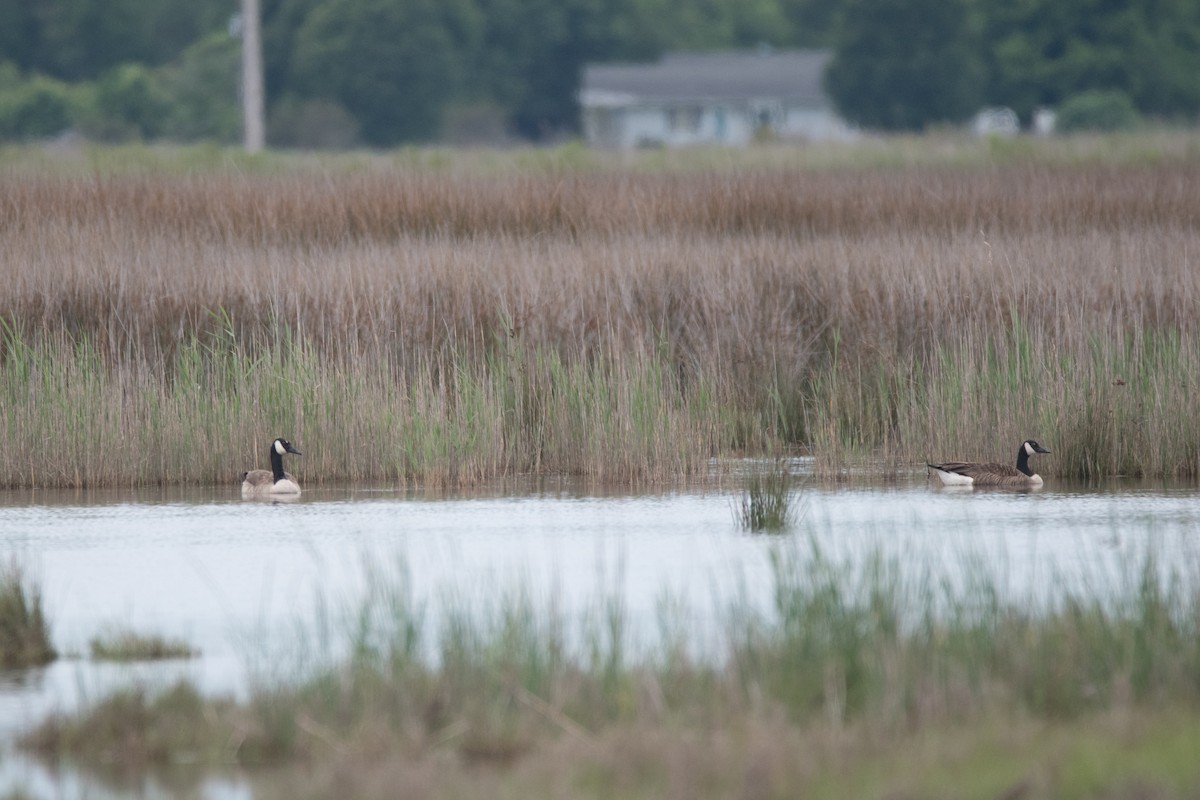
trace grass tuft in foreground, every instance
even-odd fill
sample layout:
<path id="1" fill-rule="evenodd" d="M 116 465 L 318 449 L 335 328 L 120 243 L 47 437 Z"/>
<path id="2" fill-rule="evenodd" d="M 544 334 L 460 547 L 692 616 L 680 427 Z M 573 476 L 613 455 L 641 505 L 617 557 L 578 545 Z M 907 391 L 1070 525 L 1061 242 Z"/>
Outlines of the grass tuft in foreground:
<path id="1" fill-rule="evenodd" d="M 170 639 L 155 635 L 140 634 L 131 630 L 119 630 L 91 640 L 89 644 L 92 659 L 108 661 L 142 661 L 189 658 L 198 656 L 199 652 L 186 642 Z"/>
<path id="2" fill-rule="evenodd" d="M 44 613 L 40 587 L 28 577 L 23 568 L 16 561 L 10 561 L 6 566 L 0 567 L 0 667 L 18 668 L 42 665 L 52 661 L 58 656 L 50 640 L 49 627 Z"/>
<path id="3" fill-rule="evenodd" d="M 746 486 L 736 510 L 736 518 L 743 530 L 750 532 L 783 533 L 797 521 L 798 511 L 796 507 L 797 496 L 794 490 L 795 480 L 785 460 L 778 460 L 769 466 L 754 468 L 746 479 Z"/>
<path id="4" fill-rule="evenodd" d="M 118 690 L 99 701 L 85 714 L 78 716 L 55 713 L 23 739 L 23 746 L 32 751 L 41 753 L 86 754 L 85 761 L 105 770 L 134 771 L 158 764 L 195 763 L 222 764 L 232 758 L 222 741 L 212 736 L 212 728 L 205 717 L 228 711 L 226 704 L 216 704 L 204 698 L 189 684 L 181 683 L 155 694 L 142 687 Z"/>

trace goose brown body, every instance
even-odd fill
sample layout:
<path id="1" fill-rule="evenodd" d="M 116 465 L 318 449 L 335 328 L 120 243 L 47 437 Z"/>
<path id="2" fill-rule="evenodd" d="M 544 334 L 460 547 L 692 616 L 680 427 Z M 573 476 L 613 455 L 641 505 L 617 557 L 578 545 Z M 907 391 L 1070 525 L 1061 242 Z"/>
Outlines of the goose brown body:
<path id="1" fill-rule="evenodd" d="M 275 483 L 275 479 L 273 474 L 270 470 L 260 469 L 247 471 L 242 473 L 240 478 L 243 485 L 243 491 L 246 491 L 248 485 L 251 489 L 266 488 L 272 487 Z M 284 479 L 293 483 L 297 482 L 292 472 L 284 471 Z"/>
<path id="2" fill-rule="evenodd" d="M 1043 479 L 1031 470 L 1028 464 L 1029 455 L 1050 452 L 1035 441 L 1031 439 L 1024 441 L 1018 450 L 1016 465 L 1003 464 L 994 462 L 965 462 L 953 461 L 926 465 L 936 472 L 944 485 L 953 486 L 988 486 L 1022 488 L 1037 487 L 1043 485 Z"/>
<path id="3" fill-rule="evenodd" d="M 283 453 L 302 455 L 290 442 L 282 438 L 277 438 L 271 443 L 269 453 L 272 470 L 256 469 L 241 473 L 241 493 L 244 498 L 281 496 L 282 495 L 299 495 L 301 490 L 295 478 L 291 473 L 284 471 L 282 464 Z"/>

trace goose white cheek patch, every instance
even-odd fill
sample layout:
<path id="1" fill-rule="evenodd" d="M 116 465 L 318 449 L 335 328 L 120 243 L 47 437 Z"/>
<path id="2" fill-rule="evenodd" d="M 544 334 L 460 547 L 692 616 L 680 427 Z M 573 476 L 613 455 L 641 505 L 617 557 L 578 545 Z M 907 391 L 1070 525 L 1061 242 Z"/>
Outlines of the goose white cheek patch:
<path id="1" fill-rule="evenodd" d="M 284 447 L 280 441 L 276 440 L 274 444 L 274 448 L 278 454 L 283 455 L 286 451 Z"/>

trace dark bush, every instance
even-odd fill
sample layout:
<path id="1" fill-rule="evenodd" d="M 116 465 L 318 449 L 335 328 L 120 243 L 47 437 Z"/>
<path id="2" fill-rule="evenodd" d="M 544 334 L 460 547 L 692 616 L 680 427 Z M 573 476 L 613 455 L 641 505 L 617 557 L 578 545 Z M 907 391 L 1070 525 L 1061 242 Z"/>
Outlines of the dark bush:
<path id="1" fill-rule="evenodd" d="M 10 88 L 0 90 L 0 139 L 34 139 L 54 136 L 71 127 L 73 103 L 70 88 L 64 83 L 41 76 L 35 76 Z"/>
<path id="2" fill-rule="evenodd" d="M 1134 129 L 1139 125 L 1140 117 L 1129 96 L 1124 92 L 1117 90 L 1090 90 L 1069 97 L 1061 104 L 1058 113 L 1056 129 L 1063 132 L 1090 131 L 1108 132 Z"/>
<path id="3" fill-rule="evenodd" d="M 289 95 L 272 108 L 268 128 L 271 145 L 307 149 L 348 149 L 359 142 L 359 124 L 342 105 L 334 101 L 322 99 L 301 100 Z"/>
<path id="4" fill-rule="evenodd" d="M 96 138 L 154 138 L 162 133 L 171 108 L 171 99 L 155 73 L 140 64 L 122 64 L 104 74 L 95 86 L 94 105 L 97 120 L 103 123 L 108 133 Z"/>

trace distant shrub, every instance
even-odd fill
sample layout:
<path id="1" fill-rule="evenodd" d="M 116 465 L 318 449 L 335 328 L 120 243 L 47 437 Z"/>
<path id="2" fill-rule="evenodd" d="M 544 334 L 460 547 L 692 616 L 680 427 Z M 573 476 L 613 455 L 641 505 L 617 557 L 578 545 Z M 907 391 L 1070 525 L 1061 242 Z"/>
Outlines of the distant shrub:
<path id="1" fill-rule="evenodd" d="M 11 139 L 33 139 L 54 136 L 70 127 L 72 121 L 73 101 L 70 87 L 59 81 L 42 76 L 36 76 L 5 88 L 0 88 L 0 138 Z"/>
<path id="2" fill-rule="evenodd" d="M 0 92 L 10 90 L 15 88 L 20 84 L 22 79 L 19 68 L 10 61 L 0 61 Z"/>
<path id="3" fill-rule="evenodd" d="M 1109 132 L 1134 129 L 1140 122 L 1140 117 L 1129 96 L 1120 90 L 1089 90 L 1066 99 L 1058 110 L 1056 126 L 1060 132 L 1091 131 Z"/>
<path id="4" fill-rule="evenodd" d="M 283 99 L 272 108 L 268 125 L 268 132 L 271 143 L 277 146 L 307 149 L 346 149 L 358 144 L 360 126 L 351 114 L 338 102 L 323 99 L 303 100 L 291 96 Z"/>
<path id="5" fill-rule="evenodd" d="M 155 138 L 163 132 L 173 103 L 157 74 L 141 65 L 132 63 L 117 66 L 103 75 L 91 88 L 80 115 L 80 130 L 90 138 L 106 141 Z"/>
<path id="6" fill-rule="evenodd" d="M 506 109 L 497 104 L 486 102 L 456 103 L 448 104 L 444 111 L 442 125 L 442 139 L 449 144 L 459 146 L 493 146 L 511 143 L 513 137 L 508 126 Z"/>
<path id="7" fill-rule="evenodd" d="M 241 130 L 241 110 L 239 106 L 240 47 L 238 41 L 223 32 L 210 35 L 186 49 L 177 61 L 161 70 L 162 85 L 173 101 L 162 135 L 182 141 L 208 140 L 230 142 L 237 141 Z"/>

